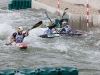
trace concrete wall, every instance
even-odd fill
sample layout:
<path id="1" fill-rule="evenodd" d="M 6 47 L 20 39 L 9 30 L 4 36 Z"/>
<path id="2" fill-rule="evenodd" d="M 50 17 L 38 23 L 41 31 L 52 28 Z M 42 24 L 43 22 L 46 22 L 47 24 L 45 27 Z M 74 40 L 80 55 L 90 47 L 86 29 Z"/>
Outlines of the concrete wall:
<path id="1" fill-rule="evenodd" d="M 63 0 L 71 3 L 80 4 L 86 4 L 87 2 L 87 0 Z"/>
<path id="2" fill-rule="evenodd" d="M 92 7 L 97 8 L 99 11 L 100 9 L 100 0 L 88 0 L 89 1 L 89 5 Z M 65 1 L 72 3 L 78 4 L 82 4 L 86 5 L 87 4 L 87 0 L 64 0 Z"/>
<path id="3" fill-rule="evenodd" d="M 86 15 L 77 14 L 73 14 L 69 13 L 65 15 L 64 18 L 68 17 L 66 18 L 70 19 L 68 21 L 72 28 L 73 29 L 77 29 L 86 30 L 87 28 L 86 19 Z M 44 9 L 52 13 L 54 13 L 58 11 L 59 10 L 55 8 L 41 3 L 37 2 L 33 0 L 32 3 L 32 8 L 39 9 Z M 99 27 L 100 25 L 100 15 L 89 15 L 89 27 Z M 61 15 L 63 13 L 62 9 L 61 11 Z"/>
<path id="4" fill-rule="evenodd" d="M 71 14 L 69 18 L 69 24 L 70 24 L 72 29 L 75 30 L 73 29 L 77 30 L 75 29 L 85 30 L 86 32 L 87 27 L 86 20 L 86 16 L 84 15 L 72 14 Z M 89 27 L 93 27 L 93 16 L 89 16 Z"/>
<path id="5" fill-rule="evenodd" d="M 32 8 L 39 9 L 44 9 L 52 13 L 54 13 L 58 11 L 58 9 L 50 6 L 48 5 L 43 4 L 35 1 L 36 0 L 32 0 Z M 61 13 L 64 11 L 60 10 Z"/>

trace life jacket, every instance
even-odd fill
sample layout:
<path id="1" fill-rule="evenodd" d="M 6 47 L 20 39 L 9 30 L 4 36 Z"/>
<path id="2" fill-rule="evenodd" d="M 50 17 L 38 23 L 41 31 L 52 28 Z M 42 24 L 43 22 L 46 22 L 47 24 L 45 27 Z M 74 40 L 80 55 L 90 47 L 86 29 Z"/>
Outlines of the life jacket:
<path id="1" fill-rule="evenodd" d="M 22 43 L 24 38 L 24 35 L 22 33 L 21 35 L 17 33 L 14 39 L 16 43 Z"/>
<path id="2" fill-rule="evenodd" d="M 52 30 L 48 28 L 47 28 L 45 32 L 44 30 L 44 34 L 52 34 Z"/>
<path id="3" fill-rule="evenodd" d="M 69 33 L 72 32 L 72 31 L 69 25 L 67 25 L 63 28 L 65 29 L 65 33 Z"/>

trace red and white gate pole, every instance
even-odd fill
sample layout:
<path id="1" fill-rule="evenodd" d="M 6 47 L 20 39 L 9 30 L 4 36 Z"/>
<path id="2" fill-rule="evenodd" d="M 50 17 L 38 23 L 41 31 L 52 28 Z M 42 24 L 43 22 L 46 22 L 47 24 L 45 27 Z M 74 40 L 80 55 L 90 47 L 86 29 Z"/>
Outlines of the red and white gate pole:
<path id="1" fill-rule="evenodd" d="M 89 1 L 87 0 L 86 8 L 87 8 L 86 14 L 87 18 L 86 17 L 87 28 L 89 25 Z"/>
<path id="2" fill-rule="evenodd" d="M 60 19 L 60 0 L 58 0 L 58 19 Z"/>

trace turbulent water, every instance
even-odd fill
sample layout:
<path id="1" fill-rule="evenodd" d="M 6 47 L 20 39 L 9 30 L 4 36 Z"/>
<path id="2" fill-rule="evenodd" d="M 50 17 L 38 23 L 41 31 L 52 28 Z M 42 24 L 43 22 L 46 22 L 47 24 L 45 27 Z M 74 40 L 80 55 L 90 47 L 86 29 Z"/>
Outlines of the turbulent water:
<path id="1" fill-rule="evenodd" d="M 29 68 L 38 69 L 36 68 L 51 67 L 59 67 L 63 66 L 76 67 L 79 71 L 79 75 L 100 75 L 100 67 L 99 69 L 100 61 L 100 41 L 99 31 L 94 31 L 98 33 L 86 36 L 65 37 L 47 38 L 43 38 L 37 37 L 42 34 L 43 34 L 44 29 L 40 27 L 45 27 L 45 24 L 49 21 L 45 15 L 45 13 L 44 15 L 45 10 L 34 10 L 30 9 L 24 10 L 7 10 L 7 3 L 10 3 L 10 0 L 1 0 L 0 3 L 0 69 L 16 69 Z M 13 32 L 17 31 L 17 29 L 20 25 L 21 26 L 26 30 L 30 28 L 35 24 L 41 20 L 43 21 L 43 25 L 30 31 L 29 34 L 29 36 L 25 38 L 24 43 L 27 43 L 28 45 L 28 49 L 24 50 L 21 50 L 13 46 L 5 46 L 5 43 L 9 43 L 9 39 Z M 55 16 L 53 14 L 49 16 L 53 19 L 51 20 L 53 20 Z"/>

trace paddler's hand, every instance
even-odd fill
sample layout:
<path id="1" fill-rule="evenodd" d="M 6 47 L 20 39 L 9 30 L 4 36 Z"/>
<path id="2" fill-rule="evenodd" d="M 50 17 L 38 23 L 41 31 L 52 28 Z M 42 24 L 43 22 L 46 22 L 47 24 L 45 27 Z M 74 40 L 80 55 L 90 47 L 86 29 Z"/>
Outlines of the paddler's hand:
<path id="1" fill-rule="evenodd" d="M 15 45 L 16 45 L 16 42 L 13 42 L 10 44 Z"/>
<path id="2" fill-rule="evenodd" d="M 54 25 L 54 22 L 52 22 L 51 25 Z"/>
<path id="3" fill-rule="evenodd" d="M 29 32 L 30 31 L 26 30 L 25 35 L 25 37 L 29 35 L 28 31 Z"/>
<path id="4" fill-rule="evenodd" d="M 26 30 L 26 33 L 28 33 L 28 30 Z"/>

